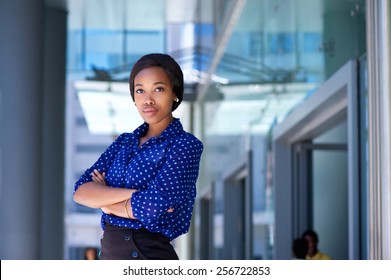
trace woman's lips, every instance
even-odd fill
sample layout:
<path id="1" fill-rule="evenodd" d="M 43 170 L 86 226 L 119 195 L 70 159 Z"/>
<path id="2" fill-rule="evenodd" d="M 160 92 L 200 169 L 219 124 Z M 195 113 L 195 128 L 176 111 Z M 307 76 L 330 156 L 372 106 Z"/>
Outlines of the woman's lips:
<path id="1" fill-rule="evenodd" d="M 148 107 L 143 109 L 143 113 L 147 115 L 152 115 L 156 113 L 157 111 L 157 109 L 156 108 Z"/>

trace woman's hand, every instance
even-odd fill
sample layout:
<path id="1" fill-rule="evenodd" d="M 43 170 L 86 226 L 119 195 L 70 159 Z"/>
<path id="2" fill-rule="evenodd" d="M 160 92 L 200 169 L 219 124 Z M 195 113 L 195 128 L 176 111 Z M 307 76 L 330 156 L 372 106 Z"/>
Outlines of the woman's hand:
<path id="1" fill-rule="evenodd" d="M 105 172 L 101 173 L 97 170 L 95 168 L 91 174 L 92 178 L 92 179 L 94 182 L 99 183 L 106 186 L 105 176 Z"/>
<path id="2" fill-rule="evenodd" d="M 88 207 L 93 208 L 101 208 L 110 205 L 118 203 L 124 201 L 130 197 L 135 190 L 128 189 L 124 188 L 113 188 L 107 185 L 105 178 L 105 172 L 100 173 L 96 168 L 91 174 L 92 181 L 83 184 L 78 188 L 73 197 L 75 202 Z"/>

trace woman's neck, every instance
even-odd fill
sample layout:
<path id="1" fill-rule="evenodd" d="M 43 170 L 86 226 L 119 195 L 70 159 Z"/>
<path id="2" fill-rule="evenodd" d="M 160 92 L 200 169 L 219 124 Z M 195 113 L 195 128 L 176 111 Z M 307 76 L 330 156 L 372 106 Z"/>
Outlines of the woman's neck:
<path id="1" fill-rule="evenodd" d="M 151 125 L 150 123 L 148 129 L 145 135 L 140 138 L 140 146 L 151 138 L 159 136 L 169 125 L 174 119 L 172 117 L 168 122 L 153 124 Z"/>

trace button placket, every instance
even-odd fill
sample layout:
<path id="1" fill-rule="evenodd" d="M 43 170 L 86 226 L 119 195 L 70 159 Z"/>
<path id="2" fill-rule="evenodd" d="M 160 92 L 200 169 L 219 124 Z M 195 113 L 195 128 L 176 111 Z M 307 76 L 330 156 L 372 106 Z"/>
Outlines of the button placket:
<path id="1" fill-rule="evenodd" d="M 124 237 L 125 242 L 126 241 L 129 241 L 131 238 L 131 234 L 126 234 Z"/>

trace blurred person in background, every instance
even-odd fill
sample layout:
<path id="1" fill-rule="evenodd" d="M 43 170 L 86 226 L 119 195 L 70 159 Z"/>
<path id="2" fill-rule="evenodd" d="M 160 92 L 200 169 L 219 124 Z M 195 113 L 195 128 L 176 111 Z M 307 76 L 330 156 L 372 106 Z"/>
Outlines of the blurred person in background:
<path id="1" fill-rule="evenodd" d="M 292 245 L 293 259 L 301 260 L 305 260 L 308 250 L 308 242 L 306 239 L 302 238 L 296 238 L 295 240 L 294 238 Z"/>
<path id="2" fill-rule="evenodd" d="M 87 260 L 97 260 L 98 258 L 98 249 L 94 247 L 87 247 L 86 249 L 85 247 L 84 254 L 84 259 Z"/>
<path id="3" fill-rule="evenodd" d="M 308 242 L 308 250 L 306 258 L 308 260 L 329 260 L 332 258 L 319 250 L 318 247 L 319 240 L 318 235 L 314 230 L 310 229 L 308 229 L 302 234 L 302 238 L 306 239 Z"/>

